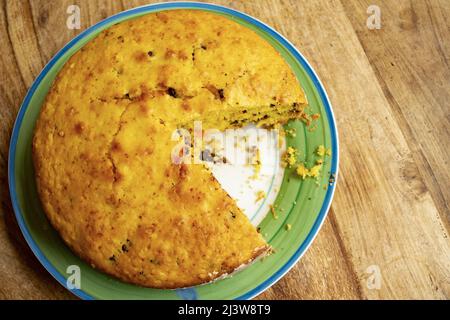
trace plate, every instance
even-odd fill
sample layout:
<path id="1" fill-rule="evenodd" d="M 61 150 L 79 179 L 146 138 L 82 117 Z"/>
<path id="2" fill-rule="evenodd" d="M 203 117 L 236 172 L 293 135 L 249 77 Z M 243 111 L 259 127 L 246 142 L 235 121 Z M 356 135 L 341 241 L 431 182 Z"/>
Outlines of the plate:
<path id="1" fill-rule="evenodd" d="M 266 24 L 241 12 L 217 5 L 191 2 L 176 2 L 150 5 L 139 7 L 119 13 L 104 20 L 82 32 L 61 49 L 47 64 L 31 86 L 20 108 L 13 130 L 9 151 L 8 178 L 12 203 L 19 226 L 28 244 L 40 262 L 55 277 L 58 282 L 80 298 L 89 299 L 251 299 L 271 286 L 292 268 L 308 248 L 321 227 L 330 206 L 335 188 L 335 183 L 329 183 L 330 175 L 337 177 L 338 163 L 338 136 L 332 109 L 324 88 L 313 69 L 297 49 L 286 39 Z M 300 121 L 291 121 L 286 126 L 296 129 L 296 136 L 287 136 L 286 145 L 295 147 L 299 152 L 299 158 L 309 166 L 313 165 L 317 158 L 314 151 L 320 144 L 331 150 L 331 156 L 326 157 L 321 176 L 317 180 L 311 179 L 302 180 L 295 174 L 294 169 L 286 168 L 275 200 L 276 216 L 270 213 L 266 215 L 259 224 L 263 236 L 275 250 L 274 254 L 252 264 L 232 276 L 211 283 L 184 289 L 168 290 L 145 288 L 125 283 L 92 268 L 76 256 L 63 242 L 46 218 L 38 198 L 33 170 L 31 144 L 34 127 L 41 107 L 53 80 L 68 58 L 101 31 L 116 23 L 153 12 L 177 9 L 191 9 L 208 11 L 224 16 L 253 30 L 275 47 L 289 64 L 303 86 L 310 105 L 310 112 L 321 114 L 312 131 Z M 80 273 L 80 288 L 69 289 L 74 270 L 72 266 L 78 266 Z M 287 224 L 291 227 L 288 231 Z"/>

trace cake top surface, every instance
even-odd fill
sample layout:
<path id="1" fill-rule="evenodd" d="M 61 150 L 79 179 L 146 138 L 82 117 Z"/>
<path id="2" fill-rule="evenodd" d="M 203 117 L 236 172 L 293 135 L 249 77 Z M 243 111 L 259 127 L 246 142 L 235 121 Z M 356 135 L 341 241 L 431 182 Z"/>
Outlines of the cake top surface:
<path id="1" fill-rule="evenodd" d="M 143 16 L 117 24 L 102 32 L 68 60 L 52 86 L 38 120 L 33 141 L 33 154 L 39 192 L 45 212 L 66 243 L 78 254 L 94 266 L 123 280 L 146 286 L 165 288 L 189 286 L 209 281 L 250 261 L 268 248 L 267 244 L 230 197 L 203 165 L 174 165 L 171 161 L 174 129 L 194 119 L 217 119 L 223 113 L 234 113 L 249 108 L 263 108 L 303 104 L 307 102 L 295 76 L 277 51 L 254 32 L 220 15 L 194 10 L 172 10 Z"/>

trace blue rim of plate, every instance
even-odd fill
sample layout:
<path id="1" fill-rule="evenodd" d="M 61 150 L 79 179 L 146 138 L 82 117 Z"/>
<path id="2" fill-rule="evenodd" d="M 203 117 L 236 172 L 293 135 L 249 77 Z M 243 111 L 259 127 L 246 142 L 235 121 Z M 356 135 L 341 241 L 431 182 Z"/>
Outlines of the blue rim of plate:
<path id="1" fill-rule="evenodd" d="M 51 58 L 37 77 L 28 91 L 22 103 L 15 121 L 11 137 L 8 158 L 8 180 L 13 209 L 20 229 L 27 243 L 38 260 L 45 268 L 62 286 L 66 289 L 66 279 L 54 267 L 44 255 L 30 234 L 23 219 L 16 192 L 15 177 L 15 159 L 17 140 L 24 115 L 29 105 L 30 100 L 39 84 L 58 59 L 76 43 L 80 40 L 111 21 L 140 13 L 149 13 L 155 11 L 167 9 L 200 9 L 211 10 L 232 15 L 242 19 L 256 26 L 273 37 L 288 50 L 303 67 L 314 84 L 324 105 L 330 129 L 332 146 L 332 155 L 331 172 L 335 172 L 335 181 L 327 190 L 320 212 L 307 237 L 293 255 L 281 268 L 265 281 L 248 292 L 236 298 L 236 300 L 252 299 L 273 285 L 287 273 L 305 253 L 318 233 L 326 217 L 332 202 L 338 175 L 339 156 L 338 133 L 332 107 L 324 87 L 317 75 L 307 60 L 295 47 L 292 43 L 272 28 L 259 20 L 239 11 L 215 4 L 194 2 L 168 2 L 151 4 L 130 9 L 111 16 L 88 28 L 76 36 Z M 80 289 L 68 290 L 83 300 L 93 300 L 94 298 Z"/>

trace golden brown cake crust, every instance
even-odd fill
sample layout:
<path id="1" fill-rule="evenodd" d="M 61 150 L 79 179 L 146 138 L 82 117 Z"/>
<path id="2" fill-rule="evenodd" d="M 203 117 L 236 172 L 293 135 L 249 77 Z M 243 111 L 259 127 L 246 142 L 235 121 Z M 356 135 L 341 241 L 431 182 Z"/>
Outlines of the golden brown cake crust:
<path id="1" fill-rule="evenodd" d="M 118 24 L 102 32 L 69 59 L 57 77 L 47 97 L 36 126 L 33 144 L 33 153 L 38 189 L 45 212 L 66 243 L 79 255 L 95 267 L 128 282 L 156 288 L 177 288 L 208 282 L 250 261 L 269 249 L 265 241 L 207 169 L 201 165 L 175 165 L 171 164 L 172 132 L 180 124 L 195 119 L 207 119 L 218 113 L 253 107 L 299 105 L 306 103 L 304 95 L 293 73 L 280 56 L 272 47 L 252 31 L 219 15 L 195 10 L 174 10 L 144 16 Z"/>

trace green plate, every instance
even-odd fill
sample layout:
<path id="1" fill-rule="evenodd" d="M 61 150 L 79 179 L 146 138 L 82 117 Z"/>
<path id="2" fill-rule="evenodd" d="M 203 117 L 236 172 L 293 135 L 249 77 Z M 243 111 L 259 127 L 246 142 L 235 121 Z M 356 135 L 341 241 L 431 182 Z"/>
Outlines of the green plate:
<path id="1" fill-rule="evenodd" d="M 306 60 L 285 38 L 263 23 L 243 13 L 227 8 L 209 4 L 189 2 L 177 2 L 144 6 L 125 11 L 106 19 L 84 31 L 72 40 L 52 58 L 39 75 L 28 92 L 20 109 L 15 123 L 11 140 L 9 156 L 9 184 L 12 201 L 17 220 L 27 242 L 38 259 L 51 274 L 64 286 L 68 288 L 67 279 L 73 272 L 68 266 L 75 265 L 79 266 L 81 273 L 81 287 L 70 291 L 84 299 L 249 299 L 259 294 L 277 281 L 295 264 L 308 248 L 324 221 L 334 193 L 335 183 L 329 183 L 330 175 L 336 176 L 338 167 L 338 145 L 337 132 L 331 106 L 321 82 Z M 152 12 L 166 10 L 175 10 L 180 8 L 210 11 L 227 17 L 253 30 L 270 43 L 279 51 L 293 69 L 305 91 L 310 105 L 310 112 L 320 114 L 316 130 L 310 131 L 301 121 L 292 121 L 287 125 L 297 129 L 296 138 L 287 138 L 287 144 L 297 148 L 303 160 L 311 167 L 317 158 L 314 153 L 317 146 L 322 145 L 332 150 L 332 156 L 326 157 L 322 173 L 317 181 L 312 179 L 300 180 L 291 169 L 286 169 L 282 184 L 275 203 L 279 218 L 275 220 L 270 213 L 260 224 L 261 232 L 276 252 L 270 256 L 257 262 L 230 277 L 207 284 L 184 289 L 167 290 L 144 288 L 122 282 L 92 268 L 73 254 L 50 225 L 46 218 L 37 195 L 31 153 L 32 134 L 41 106 L 54 78 L 67 60 L 71 56 L 98 33 L 116 23 Z M 292 226 L 290 231 L 285 230 L 286 223 Z"/>

